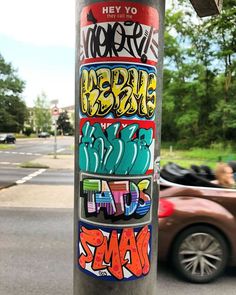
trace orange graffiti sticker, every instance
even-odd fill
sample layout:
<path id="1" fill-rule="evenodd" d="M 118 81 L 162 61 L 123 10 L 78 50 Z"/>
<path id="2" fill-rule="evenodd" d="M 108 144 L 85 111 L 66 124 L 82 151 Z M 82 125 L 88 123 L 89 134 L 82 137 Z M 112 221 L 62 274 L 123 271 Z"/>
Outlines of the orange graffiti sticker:
<path id="1" fill-rule="evenodd" d="M 103 228 L 97 229 L 94 227 L 80 223 L 78 261 L 79 268 L 84 272 L 95 277 L 107 280 L 115 280 L 120 281 L 138 279 L 148 274 L 150 269 L 151 236 L 151 226 L 145 226 L 142 228 L 135 228 L 113 229 Z"/>

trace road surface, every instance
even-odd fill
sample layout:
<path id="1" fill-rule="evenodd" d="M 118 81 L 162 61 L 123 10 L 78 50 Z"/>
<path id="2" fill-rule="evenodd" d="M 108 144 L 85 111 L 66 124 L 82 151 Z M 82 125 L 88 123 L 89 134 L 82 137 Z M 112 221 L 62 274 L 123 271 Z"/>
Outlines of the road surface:
<path id="1" fill-rule="evenodd" d="M 0 208 L 0 231 L 1 235 L 0 242 L 0 295 L 72 295 L 72 270 L 73 260 L 72 255 L 73 243 L 72 239 L 73 231 L 73 212 L 69 209 L 20 209 L 12 208 L 6 209 Z M 217 281 L 207 285 L 198 285 L 182 282 L 175 277 L 167 266 L 161 264 L 158 271 L 159 275 L 157 295 L 191 295 L 231 295 L 235 294 L 236 286 L 236 269 L 229 269 L 225 275 Z"/>
<path id="2" fill-rule="evenodd" d="M 71 209 L 67 209 L 5 208 L 0 208 L 0 295 L 72 295 L 72 270 L 73 260 L 72 256 L 73 240 L 73 213 Z M 54 185 L 58 184 L 73 185 L 73 170 L 37 169 L 24 169 L 17 166 L 20 163 L 33 160 L 51 152 L 54 140 L 50 139 L 22 140 L 17 142 L 16 148 L 13 150 L 5 151 L 0 153 L 0 184 L 7 181 L 12 183 L 26 179 L 25 185 L 27 194 L 27 184 Z M 236 268 L 229 269 L 224 276 L 215 282 L 208 285 L 196 285 L 183 282 L 176 278 L 167 265 L 160 264 L 158 268 L 158 286 L 157 295 L 181 295 L 184 293 L 188 295 L 231 295 L 235 293 L 236 287 Z M 71 146 L 73 142 L 72 138 L 60 139 L 58 146 L 62 153 L 72 153 Z"/>
<path id="3" fill-rule="evenodd" d="M 21 183 L 21 181 L 25 179 L 28 181 L 25 183 L 30 184 L 54 185 L 58 184 L 65 185 L 73 185 L 74 177 L 73 171 L 68 169 L 69 170 L 63 169 L 59 170 L 51 169 L 37 169 L 13 167 L 9 166 L 7 167 L 0 167 L 0 187 L 7 186 L 11 185 L 15 183 Z"/>
<path id="4" fill-rule="evenodd" d="M 24 139 L 17 139 L 15 146 L 9 144 L 9 150 L 0 150 L 0 165 L 11 165 L 18 165 L 24 162 L 30 161 L 44 155 L 53 154 L 54 150 L 54 141 L 53 137 L 43 139 L 45 138 Z M 57 140 L 57 152 L 65 154 L 72 154 L 73 152 L 72 146 L 74 142 L 74 138 L 70 136 L 66 137 L 59 137 Z"/>
<path id="5" fill-rule="evenodd" d="M 44 155 L 52 154 L 54 146 L 54 141 L 53 137 L 44 139 L 43 138 L 29 139 L 17 139 L 17 142 L 15 146 L 9 145 L 9 150 L 0 150 L 0 188 L 9 186 L 21 181 L 26 178 L 28 184 L 42 184 L 42 185 L 59 183 L 64 184 L 73 184 L 73 171 L 69 170 L 54 170 L 19 168 L 20 164 L 34 160 Z M 59 137 L 57 141 L 57 153 L 60 154 L 72 155 L 73 151 L 72 146 L 74 141 L 74 137 Z M 10 148 L 15 147 L 12 149 Z"/>

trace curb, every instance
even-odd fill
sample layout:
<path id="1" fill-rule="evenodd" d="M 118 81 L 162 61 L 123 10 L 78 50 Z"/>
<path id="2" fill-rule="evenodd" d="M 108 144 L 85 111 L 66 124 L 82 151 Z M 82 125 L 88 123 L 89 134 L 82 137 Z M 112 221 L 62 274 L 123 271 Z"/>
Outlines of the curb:
<path id="1" fill-rule="evenodd" d="M 15 182 L 13 183 L 11 183 L 0 187 L 0 191 L 4 189 L 6 189 L 17 185 L 17 183 Z"/>

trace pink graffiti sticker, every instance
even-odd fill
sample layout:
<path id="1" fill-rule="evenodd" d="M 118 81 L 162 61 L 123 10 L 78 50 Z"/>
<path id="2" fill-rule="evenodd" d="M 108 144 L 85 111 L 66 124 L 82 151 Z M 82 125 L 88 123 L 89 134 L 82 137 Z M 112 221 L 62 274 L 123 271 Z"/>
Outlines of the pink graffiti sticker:
<path id="1" fill-rule="evenodd" d="M 132 2 L 127 2 L 105 1 L 94 4 L 88 6 L 83 9 L 81 15 L 81 34 L 80 38 L 81 42 L 80 55 L 80 59 L 81 63 L 88 63 L 102 61 L 120 61 L 133 62 L 145 64 L 156 65 L 158 61 L 158 43 L 159 15 L 157 10 L 149 6 Z"/>
<path id="2" fill-rule="evenodd" d="M 105 119 L 81 119 L 80 124 L 79 161 L 79 166 L 81 171 L 85 172 L 108 175 L 148 175 L 153 174 L 154 168 L 154 149 L 156 138 L 156 127 L 154 121 L 123 120 Z"/>
<path id="3" fill-rule="evenodd" d="M 140 278 L 147 275 L 150 269 L 151 241 L 151 225 L 140 228 L 133 228 L 117 229 L 99 228 L 82 223 L 79 223 L 79 238 L 78 261 L 79 269 L 88 275 L 105 280 L 119 281 L 132 280 Z"/>

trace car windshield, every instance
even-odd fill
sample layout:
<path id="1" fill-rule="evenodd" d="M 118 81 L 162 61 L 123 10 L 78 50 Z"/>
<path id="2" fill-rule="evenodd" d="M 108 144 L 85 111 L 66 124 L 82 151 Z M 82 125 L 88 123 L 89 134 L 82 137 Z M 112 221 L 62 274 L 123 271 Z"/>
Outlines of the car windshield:
<path id="1" fill-rule="evenodd" d="M 0 134 L 0 138 L 5 138 L 6 136 L 6 134 Z"/>
<path id="2" fill-rule="evenodd" d="M 216 181 L 216 177 L 214 173 L 210 168 L 210 167 L 203 165 L 199 167 L 195 165 L 191 165 L 191 169 L 187 169 L 180 166 L 174 163 L 170 163 L 166 165 L 161 169 L 161 178 L 169 182 L 183 185 L 192 186 L 206 187 L 223 188 L 228 188 L 226 189 L 233 188 L 234 190 L 235 186 L 234 185 L 229 187 L 218 183 L 218 181 Z"/>

